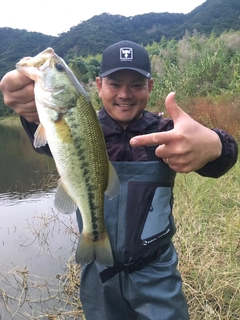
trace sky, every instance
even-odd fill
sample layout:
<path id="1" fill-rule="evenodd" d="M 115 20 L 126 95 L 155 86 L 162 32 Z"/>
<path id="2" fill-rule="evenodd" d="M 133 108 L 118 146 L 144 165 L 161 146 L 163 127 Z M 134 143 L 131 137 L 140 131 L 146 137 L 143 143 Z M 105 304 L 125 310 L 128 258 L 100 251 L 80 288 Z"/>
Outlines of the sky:
<path id="1" fill-rule="evenodd" d="M 22 0 L 18 1 L 12 0 L 5 0 L 0 21 L 0 28 L 4 27 L 8 27 L 16 29 L 23 29 L 30 31 L 39 32 L 48 35 L 56 36 L 64 32 L 69 31 L 71 27 L 78 25 L 82 21 L 87 20 L 95 15 L 99 15 L 105 12 L 113 15 L 116 14 L 122 15 L 128 17 L 151 12 L 160 13 L 166 12 L 173 13 L 188 13 L 206 1 L 204 0 L 168 0 L 148 1 L 123 0 L 117 1 L 105 0 L 91 1 L 69 0 L 65 1 L 57 0 L 43 0 L 39 1 L 27 0 Z"/>

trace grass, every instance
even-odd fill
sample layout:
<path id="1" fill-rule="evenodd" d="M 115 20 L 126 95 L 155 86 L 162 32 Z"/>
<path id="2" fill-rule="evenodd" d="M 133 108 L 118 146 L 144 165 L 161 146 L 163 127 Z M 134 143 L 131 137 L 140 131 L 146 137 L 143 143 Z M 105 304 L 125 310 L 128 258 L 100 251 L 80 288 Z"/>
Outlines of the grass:
<path id="1" fill-rule="evenodd" d="M 240 182 L 239 178 L 240 174 L 240 162 L 238 161 L 237 165 L 228 173 L 224 176 L 216 180 L 215 179 L 203 178 L 194 173 L 178 175 L 176 181 L 174 214 L 177 227 L 177 232 L 174 238 L 174 242 L 178 252 L 180 262 L 179 266 L 183 279 L 184 285 L 184 289 L 189 305 L 190 314 L 192 320 L 235 320 L 240 319 L 240 216 Z"/>
<path id="2" fill-rule="evenodd" d="M 13 126 L 21 126 L 21 122 L 20 121 L 19 116 L 13 115 L 14 116 L 9 116 L 0 118 L 0 125 Z"/>

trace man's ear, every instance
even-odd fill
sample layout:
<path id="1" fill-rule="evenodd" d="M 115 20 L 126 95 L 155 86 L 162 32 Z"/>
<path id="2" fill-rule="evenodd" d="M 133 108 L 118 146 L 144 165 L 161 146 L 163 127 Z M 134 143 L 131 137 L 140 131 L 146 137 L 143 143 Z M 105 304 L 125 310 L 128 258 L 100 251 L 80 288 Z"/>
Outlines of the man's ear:
<path id="1" fill-rule="evenodd" d="M 100 98 L 101 96 L 102 83 L 102 79 L 99 77 L 97 77 L 96 80 L 96 85 L 98 90 L 99 96 Z"/>

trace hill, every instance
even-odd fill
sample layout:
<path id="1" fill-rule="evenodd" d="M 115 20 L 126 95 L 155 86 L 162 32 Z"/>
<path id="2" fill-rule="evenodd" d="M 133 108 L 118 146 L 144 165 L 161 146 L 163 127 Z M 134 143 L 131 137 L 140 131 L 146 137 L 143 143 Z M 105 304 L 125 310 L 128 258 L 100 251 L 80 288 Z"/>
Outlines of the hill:
<path id="1" fill-rule="evenodd" d="M 61 34 L 57 37 L 48 36 L 40 33 L 32 32 L 25 30 L 6 28 L 0 28 L 0 79 L 8 71 L 14 68 L 17 61 L 24 56 L 32 56 L 49 46 L 53 47 L 58 54 L 68 60 L 73 57 L 78 56 L 86 57 L 90 54 L 95 55 L 102 52 L 105 47 L 118 40 L 126 39 L 138 42 L 145 46 L 154 42 L 159 42 L 163 36 L 168 40 L 182 38 L 186 31 L 192 32 L 196 30 L 207 35 L 214 31 L 215 35 L 220 35 L 223 31 L 234 30 L 240 30 L 240 4 L 239 0 L 206 0 L 203 4 L 196 8 L 188 14 L 158 13 L 151 13 L 129 17 L 118 15 L 112 15 L 105 13 L 95 16 L 88 20 L 82 22 L 65 33 Z"/>

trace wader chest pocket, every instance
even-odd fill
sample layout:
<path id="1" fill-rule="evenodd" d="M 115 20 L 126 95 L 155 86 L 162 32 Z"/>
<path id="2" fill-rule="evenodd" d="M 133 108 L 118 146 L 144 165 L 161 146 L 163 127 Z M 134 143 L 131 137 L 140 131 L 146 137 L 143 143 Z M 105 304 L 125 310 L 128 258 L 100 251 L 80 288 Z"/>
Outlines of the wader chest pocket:
<path id="1" fill-rule="evenodd" d="M 145 239 L 151 238 L 162 233 L 166 231 L 166 233 L 169 223 L 169 216 L 171 212 L 171 207 L 170 203 L 171 199 L 171 187 L 157 187 L 148 212 L 142 232 L 141 237 L 142 240 L 147 240 Z"/>
<path id="2" fill-rule="evenodd" d="M 148 182 L 130 181 L 128 185 L 127 215 L 126 218 L 126 251 L 132 257 L 144 252 L 165 244 L 168 238 L 169 240 L 175 231 L 172 222 L 172 190 L 173 184 L 170 182 Z"/>

